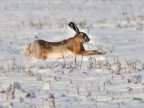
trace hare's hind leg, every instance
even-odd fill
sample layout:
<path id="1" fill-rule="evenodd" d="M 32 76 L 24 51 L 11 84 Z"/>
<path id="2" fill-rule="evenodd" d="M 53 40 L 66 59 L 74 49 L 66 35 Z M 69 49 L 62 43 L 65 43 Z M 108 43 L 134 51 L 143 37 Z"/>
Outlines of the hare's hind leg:
<path id="1" fill-rule="evenodd" d="M 51 52 L 49 49 L 41 49 L 41 53 L 40 58 L 42 60 L 46 60 Z"/>
<path id="2" fill-rule="evenodd" d="M 40 58 L 42 60 L 46 60 L 47 58 L 47 56 L 43 54 L 42 54 Z"/>
<path id="3" fill-rule="evenodd" d="M 31 42 L 31 46 L 30 49 L 32 53 L 32 56 L 34 56 L 34 58 L 41 59 L 42 51 L 40 44 L 36 41 L 35 40 L 32 44 Z"/>

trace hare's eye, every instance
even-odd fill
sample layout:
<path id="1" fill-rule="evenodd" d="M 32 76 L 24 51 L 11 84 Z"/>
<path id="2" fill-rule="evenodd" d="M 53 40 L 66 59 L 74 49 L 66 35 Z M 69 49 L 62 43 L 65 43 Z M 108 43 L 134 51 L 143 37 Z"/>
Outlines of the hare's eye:
<path id="1" fill-rule="evenodd" d="M 80 33 L 81 36 L 83 36 L 83 33 Z"/>

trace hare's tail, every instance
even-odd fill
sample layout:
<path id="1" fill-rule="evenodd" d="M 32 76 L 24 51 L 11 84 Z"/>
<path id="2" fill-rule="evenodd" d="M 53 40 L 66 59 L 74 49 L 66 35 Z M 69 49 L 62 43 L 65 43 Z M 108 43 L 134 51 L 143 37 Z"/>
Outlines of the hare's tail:
<path id="1" fill-rule="evenodd" d="M 28 57 L 32 54 L 31 48 L 31 44 L 32 43 L 28 44 L 25 50 L 25 56 Z"/>

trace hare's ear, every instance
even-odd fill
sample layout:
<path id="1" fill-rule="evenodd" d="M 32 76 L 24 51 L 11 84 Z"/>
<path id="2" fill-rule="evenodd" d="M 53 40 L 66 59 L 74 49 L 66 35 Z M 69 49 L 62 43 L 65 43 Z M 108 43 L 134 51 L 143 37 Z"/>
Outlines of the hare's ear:
<path id="1" fill-rule="evenodd" d="M 79 33 L 80 32 L 77 26 L 72 22 L 71 22 L 68 24 L 70 28 L 71 28 L 77 33 Z"/>

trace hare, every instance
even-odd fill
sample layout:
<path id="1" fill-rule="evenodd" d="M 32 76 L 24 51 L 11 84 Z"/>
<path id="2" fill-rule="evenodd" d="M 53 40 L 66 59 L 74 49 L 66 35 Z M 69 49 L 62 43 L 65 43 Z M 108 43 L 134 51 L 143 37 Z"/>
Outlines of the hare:
<path id="1" fill-rule="evenodd" d="M 38 59 L 46 60 L 48 57 L 53 56 L 58 56 L 58 55 L 62 57 L 65 57 L 63 56 L 71 54 L 78 55 L 98 55 L 96 54 L 102 55 L 106 53 L 95 51 L 97 50 L 85 50 L 84 46 L 82 45 L 86 42 L 90 41 L 90 39 L 87 35 L 86 33 L 80 32 L 77 26 L 72 22 L 71 22 L 68 24 L 70 28 L 72 28 L 76 33 L 73 37 L 69 38 L 68 39 L 57 42 L 50 42 L 43 40 L 36 40 L 29 44 L 28 45 L 26 48 L 25 56 L 28 57 L 32 57 L 32 56 Z"/>

